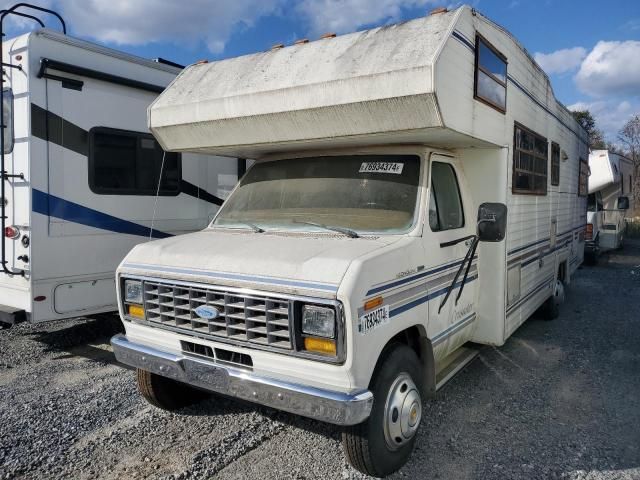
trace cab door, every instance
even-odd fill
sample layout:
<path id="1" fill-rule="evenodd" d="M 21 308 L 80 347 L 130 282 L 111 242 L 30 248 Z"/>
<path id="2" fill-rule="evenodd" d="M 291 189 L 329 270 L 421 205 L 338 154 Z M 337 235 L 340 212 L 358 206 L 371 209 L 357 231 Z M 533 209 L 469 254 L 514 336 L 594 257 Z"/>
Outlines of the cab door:
<path id="1" fill-rule="evenodd" d="M 425 255 L 433 273 L 427 277 L 427 287 L 429 298 L 429 317 L 428 334 L 432 341 L 436 358 L 442 358 L 470 339 L 475 319 L 475 290 L 477 275 L 477 262 L 470 257 L 476 231 L 475 219 L 471 214 L 471 201 L 464 192 L 463 177 L 456 158 L 433 153 L 430 160 L 428 220 L 423 232 Z"/>

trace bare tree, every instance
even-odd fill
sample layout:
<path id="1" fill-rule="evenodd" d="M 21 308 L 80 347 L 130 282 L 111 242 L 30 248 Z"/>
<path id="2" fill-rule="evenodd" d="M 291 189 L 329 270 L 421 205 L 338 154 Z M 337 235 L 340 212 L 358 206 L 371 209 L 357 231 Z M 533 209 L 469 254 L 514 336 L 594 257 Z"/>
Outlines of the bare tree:
<path id="1" fill-rule="evenodd" d="M 640 114 L 637 114 L 629 120 L 628 120 L 618 134 L 618 138 L 626 147 L 632 160 L 634 161 L 637 167 L 640 160 Z"/>
<path id="2" fill-rule="evenodd" d="M 618 134 L 618 138 L 625 146 L 628 153 L 627 154 L 634 163 L 634 175 L 635 179 L 633 193 L 636 206 L 640 205 L 640 114 L 637 114 L 628 120 Z"/>

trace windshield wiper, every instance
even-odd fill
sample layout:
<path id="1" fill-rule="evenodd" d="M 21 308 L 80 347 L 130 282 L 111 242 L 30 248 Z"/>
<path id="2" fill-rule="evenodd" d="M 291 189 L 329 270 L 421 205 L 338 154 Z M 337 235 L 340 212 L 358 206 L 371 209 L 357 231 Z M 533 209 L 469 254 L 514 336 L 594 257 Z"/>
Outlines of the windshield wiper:
<path id="1" fill-rule="evenodd" d="M 317 227 L 341 233 L 351 238 L 359 238 L 360 236 L 353 230 L 344 227 L 332 226 L 319 223 L 304 221 L 299 221 L 295 220 L 294 223 L 303 224 Z"/>
<path id="2" fill-rule="evenodd" d="M 264 233 L 265 231 L 263 228 L 259 227 L 256 225 L 255 224 L 242 222 L 242 223 L 239 224 L 247 226 L 250 228 L 256 233 Z"/>

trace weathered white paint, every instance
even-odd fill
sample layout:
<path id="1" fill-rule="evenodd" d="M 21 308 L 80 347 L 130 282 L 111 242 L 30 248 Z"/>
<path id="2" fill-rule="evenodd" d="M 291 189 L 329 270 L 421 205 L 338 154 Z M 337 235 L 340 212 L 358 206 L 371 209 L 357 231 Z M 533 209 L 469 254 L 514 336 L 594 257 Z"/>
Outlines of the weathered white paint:
<path id="1" fill-rule="evenodd" d="M 508 32 L 468 7 L 387 27 L 239 58 L 189 67 L 149 108 L 149 126 L 166 149 L 255 157 L 258 162 L 314 155 L 413 153 L 422 157 L 417 222 L 408 234 L 356 239 L 338 238 L 334 235 L 229 234 L 214 230 L 138 247 L 125 259 L 118 272 L 121 277 L 133 274 L 185 279 L 175 269 L 198 270 L 273 277 L 278 281 L 335 283 L 335 294 L 301 290 L 295 293 L 335 298 L 344 304 L 347 358 L 343 365 L 329 367 L 335 374 L 335 382 L 326 372 L 327 366 L 307 361 L 285 359 L 297 369 L 282 373 L 282 355 L 259 352 L 260 371 L 278 378 L 294 378 L 305 384 L 344 391 L 367 388 L 379 354 L 392 336 L 414 325 L 435 344 L 434 355 L 439 361 L 469 340 L 500 346 L 548 297 L 562 265 L 567 283 L 583 259 L 586 197 L 578 197 L 579 158 L 587 159 L 586 133 L 555 98 L 548 77 Z M 541 196 L 512 194 L 514 122 L 522 124 L 561 146 L 560 184 Z M 474 233 L 478 206 L 485 202 L 504 202 L 510 211 L 506 241 L 481 244 L 478 251 L 478 279 L 468 285 L 456 306 L 457 288 L 448 304 L 438 313 L 442 296 L 431 297 L 449 286 L 457 267 L 442 267 L 462 258 L 467 249 L 464 243 L 448 247 L 446 243 Z M 432 233 L 428 221 L 430 171 L 433 160 L 451 164 L 459 180 L 466 222 L 462 228 Z M 507 109 L 504 114 L 473 98 L 475 36 L 478 32 L 508 57 Z M 357 333 L 357 319 L 365 301 L 376 296 L 372 288 L 439 268 L 440 273 L 416 282 L 411 288 L 392 286 L 380 293 L 389 304 L 399 294 L 407 294 L 406 302 L 388 324 L 364 336 Z M 136 340 L 179 350 L 179 335 L 127 324 Z M 188 277 L 203 283 L 257 288 L 249 279 L 215 282 L 197 271 Z M 476 319 L 447 337 L 441 337 L 470 312 Z M 292 293 L 291 288 L 277 282 L 259 287 L 262 291 Z M 250 347 L 237 346 L 233 349 L 249 355 L 256 353 Z M 307 366 L 311 374 L 297 376 Z"/>

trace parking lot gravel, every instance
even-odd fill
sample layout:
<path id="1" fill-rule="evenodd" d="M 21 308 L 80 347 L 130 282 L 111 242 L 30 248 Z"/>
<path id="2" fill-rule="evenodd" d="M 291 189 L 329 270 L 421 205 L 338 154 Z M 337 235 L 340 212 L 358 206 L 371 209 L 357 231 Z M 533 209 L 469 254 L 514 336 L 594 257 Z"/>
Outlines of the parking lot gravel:
<path id="1" fill-rule="evenodd" d="M 475 479 L 515 479 L 546 478 L 590 480 L 640 479 L 640 243 L 627 243 L 625 250 L 603 257 L 598 266 L 580 268 L 567 290 L 567 300 L 557 321 L 548 322 L 532 317 L 501 348 L 481 347 L 480 356 L 424 405 L 423 423 L 411 461 L 392 478 Z M 338 432 L 332 426 L 216 396 L 173 414 L 147 405 L 136 392 L 134 373 L 116 364 L 107 340 L 122 328 L 117 318 L 109 314 L 96 318 L 59 321 L 38 325 L 23 324 L 0 332 L 0 479 L 26 478 L 123 479 L 135 478 L 198 479 L 364 478 L 345 463 Z"/>

